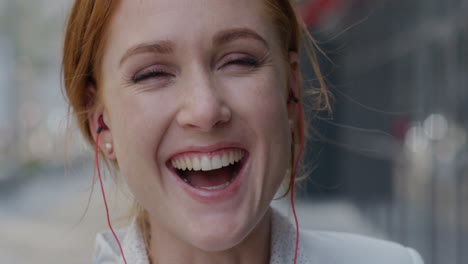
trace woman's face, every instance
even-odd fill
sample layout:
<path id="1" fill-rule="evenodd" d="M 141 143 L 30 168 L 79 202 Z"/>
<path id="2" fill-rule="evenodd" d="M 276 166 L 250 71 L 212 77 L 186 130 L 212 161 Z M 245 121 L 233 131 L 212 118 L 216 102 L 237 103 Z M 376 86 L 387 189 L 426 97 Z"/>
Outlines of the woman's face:
<path id="1" fill-rule="evenodd" d="M 266 14 L 261 0 L 144 0 L 140 1 L 122 0 L 112 19 L 102 62 L 102 105 L 92 117 L 94 123 L 101 112 L 110 130 L 103 132 L 102 141 L 112 143 L 115 149 L 108 157 L 117 159 L 120 170 L 136 199 L 150 214 L 152 228 L 165 231 L 179 240 L 208 251 L 228 249 L 240 243 L 256 226 L 264 215 L 288 168 L 291 142 L 288 114 L 287 96 L 289 87 L 284 58 L 280 50 L 273 26 Z"/>

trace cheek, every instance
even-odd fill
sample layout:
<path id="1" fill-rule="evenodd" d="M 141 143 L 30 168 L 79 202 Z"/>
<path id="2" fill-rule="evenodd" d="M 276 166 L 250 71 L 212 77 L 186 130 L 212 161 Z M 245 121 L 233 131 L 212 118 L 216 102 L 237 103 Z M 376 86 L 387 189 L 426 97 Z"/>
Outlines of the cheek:
<path id="1" fill-rule="evenodd" d="M 122 93 L 119 95 L 113 95 L 109 107 L 113 130 L 112 132 L 117 158 L 122 174 L 128 178 L 134 175 L 144 175 L 142 171 L 155 164 L 155 146 L 158 147 L 164 132 L 163 125 L 167 122 L 164 117 L 163 109 L 158 109 L 158 103 L 153 97 L 142 94 L 128 94 Z"/>
<path id="2" fill-rule="evenodd" d="M 144 131 L 147 130 L 146 123 L 141 121 L 145 118 L 145 114 L 140 107 L 142 106 L 138 97 L 126 96 L 125 95 L 117 96 L 117 95 L 112 98 L 112 102 L 109 106 L 112 118 L 113 133 L 113 137 L 117 149 L 120 148 L 120 152 L 131 151 L 134 147 L 138 147 L 141 141 L 146 140 Z"/>
<path id="3" fill-rule="evenodd" d="M 275 181 L 270 186 L 277 186 L 282 180 L 289 165 L 290 160 L 291 142 L 291 133 L 289 127 L 287 105 L 285 95 L 287 88 L 285 80 L 281 78 L 281 75 L 275 75 L 272 71 L 260 78 L 252 79 L 247 82 L 238 83 L 236 91 L 231 97 L 231 103 L 237 103 L 236 110 L 238 111 L 238 115 L 251 131 L 254 136 L 253 141 L 257 146 L 259 155 L 257 159 L 258 164 L 265 172 L 265 177 L 262 181 Z"/>
<path id="4" fill-rule="evenodd" d="M 158 150 L 162 142 L 169 118 L 168 109 L 161 108 L 162 101 L 154 94 L 134 94 L 130 93 L 126 94 L 114 95 L 112 103 L 109 107 L 112 116 L 113 136 L 114 144 L 120 171 L 136 200 L 146 208 L 151 208 L 155 206 L 151 201 L 163 194 L 161 189 L 164 184 L 164 177 L 159 177 L 163 164 L 158 164 L 156 156 Z M 158 211 L 164 210 L 164 208 L 159 208 Z M 157 206 L 164 206 L 162 203 Z"/>
<path id="5" fill-rule="evenodd" d="M 265 138 L 274 141 L 268 143 L 280 144 L 284 144 L 288 134 L 288 116 L 287 105 L 285 95 L 287 89 L 286 82 L 280 73 L 270 68 L 265 74 L 260 75 L 254 79 L 248 80 L 242 83 L 237 84 L 236 92 L 232 94 L 231 98 L 235 98 L 240 105 L 239 109 L 241 117 L 245 119 L 256 131 L 257 136 Z"/>

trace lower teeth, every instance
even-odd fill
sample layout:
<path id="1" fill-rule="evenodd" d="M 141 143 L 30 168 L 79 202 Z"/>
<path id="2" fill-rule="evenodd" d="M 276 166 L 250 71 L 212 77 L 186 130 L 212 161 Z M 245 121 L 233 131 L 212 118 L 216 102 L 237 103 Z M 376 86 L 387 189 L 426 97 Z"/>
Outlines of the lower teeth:
<path id="1" fill-rule="evenodd" d="M 228 186 L 228 184 L 229 186 L 231 182 L 229 182 L 231 181 L 227 182 L 221 185 L 215 186 L 200 187 L 194 186 L 201 189 L 210 190 L 217 190 L 222 189 Z"/>
<path id="2" fill-rule="evenodd" d="M 210 190 L 217 190 L 222 189 L 230 185 L 231 183 L 231 181 L 229 181 L 223 184 L 216 186 L 205 186 L 207 187 L 200 186 L 196 186 L 191 183 L 187 178 L 182 179 L 187 183 L 193 186 L 194 187 L 201 189 Z"/>
<path id="3" fill-rule="evenodd" d="M 183 176 L 183 173 L 181 177 L 183 180 L 183 181 L 192 186 L 199 189 L 210 190 L 219 190 L 225 188 L 230 185 L 238 173 L 239 171 L 239 169 L 235 169 L 232 173 L 231 178 L 232 179 L 223 184 L 216 186 L 197 186 L 192 183 L 188 178 Z"/>

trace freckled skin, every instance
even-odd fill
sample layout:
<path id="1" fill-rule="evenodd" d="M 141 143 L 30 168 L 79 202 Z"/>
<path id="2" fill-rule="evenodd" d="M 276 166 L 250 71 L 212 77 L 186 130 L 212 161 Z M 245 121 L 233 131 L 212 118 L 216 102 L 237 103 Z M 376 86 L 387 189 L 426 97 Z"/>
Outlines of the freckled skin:
<path id="1" fill-rule="evenodd" d="M 177 0 L 123 0 L 112 18 L 102 64 L 102 105 L 98 106 L 94 116 L 103 113 L 110 130 L 103 132 L 103 139 L 114 144 L 114 151 L 120 170 L 136 199 L 149 212 L 153 238 L 151 251 L 156 264 L 178 260 L 174 263 L 227 263 L 231 261 L 266 260 L 268 252 L 259 255 L 258 250 L 268 249 L 269 227 L 269 204 L 284 177 L 289 164 L 291 140 L 289 131 L 287 102 L 288 77 L 272 25 L 263 12 L 262 0 L 205 0 L 201 1 Z M 234 142 L 240 145 L 249 153 L 245 176 L 237 193 L 232 199 L 208 205 L 194 200 L 175 182 L 165 164 L 175 152 L 190 146 L 207 146 L 223 142 Z M 162 40 L 174 43 L 173 50 L 170 54 L 141 53 L 130 56 L 120 64 L 121 58 L 130 48 L 142 43 L 149 43 Z M 249 29 L 263 38 L 269 47 L 252 38 L 240 38 L 215 47 L 212 40 L 219 32 L 234 28 Z M 252 58 L 256 59 L 259 65 L 253 66 Z"/>

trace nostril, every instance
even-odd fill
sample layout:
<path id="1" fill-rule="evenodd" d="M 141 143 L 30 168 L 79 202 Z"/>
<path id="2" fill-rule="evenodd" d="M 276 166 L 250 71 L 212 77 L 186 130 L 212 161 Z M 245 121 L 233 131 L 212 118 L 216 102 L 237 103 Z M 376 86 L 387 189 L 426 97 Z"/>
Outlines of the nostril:
<path id="1" fill-rule="evenodd" d="M 217 100 L 211 99 L 215 101 L 201 101 L 202 103 L 198 103 L 193 102 L 190 104 L 186 104 L 179 112 L 177 116 L 177 122 L 183 127 L 192 128 L 196 128 L 204 131 L 208 131 L 214 128 L 222 125 L 230 121 L 232 117 L 232 112 L 229 106 L 223 103 L 220 99 L 215 99 Z"/>
<path id="2" fill-rule="evenodd" d="M 232 115 L 231 110 L 227 105 L 223 105 L 222 109 L 223 113 L 222 114 L 222 119 L 218 122 L 222 122 L 224 123 L 229 121 L 230 120 L 231 120 Z"/>

